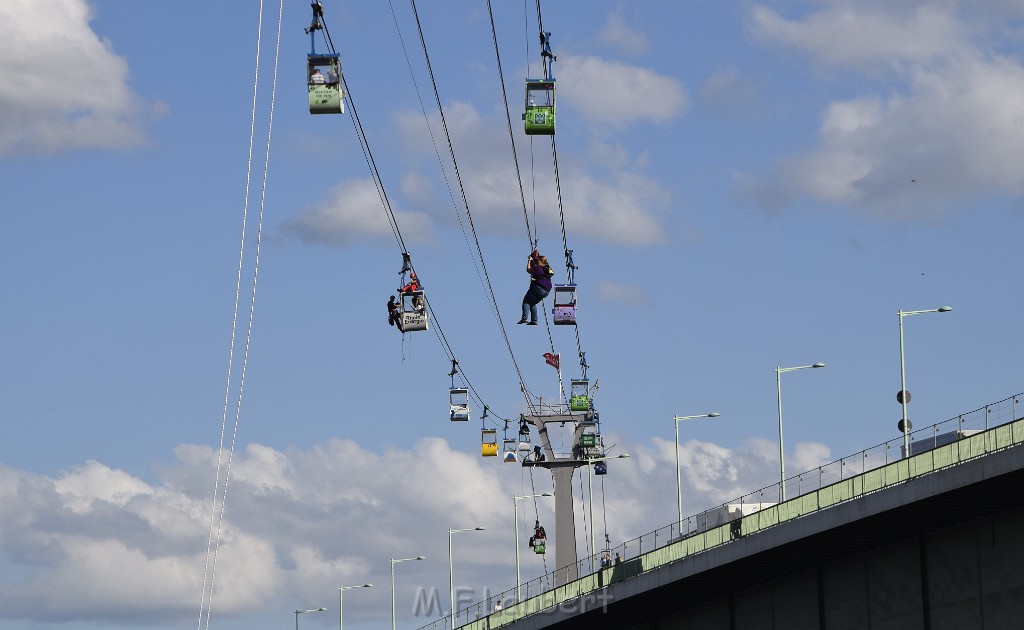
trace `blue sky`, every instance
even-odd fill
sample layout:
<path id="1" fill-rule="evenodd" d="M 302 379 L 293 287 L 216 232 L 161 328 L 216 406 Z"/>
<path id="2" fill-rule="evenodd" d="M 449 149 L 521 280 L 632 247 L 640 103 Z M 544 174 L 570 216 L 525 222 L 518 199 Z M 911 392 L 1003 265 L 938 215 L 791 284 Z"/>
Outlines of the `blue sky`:
<path id="1" fill-rule="evenodd" d="M 693 513 L 775 482 L 778 466 L 775 368 L 825 362 L 826 369 L 784 375 L 786 468 L 794 473 L 897 437 L 899 361 L 897 311 L 953 306 L 954 312 L 905 320 L 910 418 L 921 428 L 1021 391 L 1019 318 L 1024 302 L 1015 274 L 1024 210 L 1024 9 L 1011 1 L 622 2 L 545 2 L 557 62 L 559 171 L 567 238 L 579 269 L 579 331 L 607 443 L 633 456 L 610 467 L 600 513 L 614 545 L 675 520 L 673 416 L 719 411 L 721 418 L 682 424 L 684 510 Z M 2 417 L 6 438 L 0 442 L 0 630 L 168 629 L 198 622 L 239 261 L 256 68 L 258 4 L 7 0 L 0 9 L 0 248 Z M 500 591 L 514 585 L 512 495 L 550 490 L 550 478 L 479 456 L 479 421 L 454 425 L 447 420 L 448 358 L 434 332 L 401 336 L 386 324 L 385 304 L 402 262 L 348 116 L 309 116 L 303 87 L 309 3 L 284 5 L 252 335 L 210 627 L 288 627 L 294 608 L 336 607 L 337 585 L 373 582 L 376 588 L 346 594 L 345 622 L 357 629 L 389 622 L 389 558 L 428 555 L 427 561 L 401 565 L 400 626 L 418 628 L 409 606 L 415 586 L 447 592 L 447 528 L 487 527 L 457 539 L 457 583 Z M 451 201 L 425 120 L 429 120 L 449 177 L 453 174 L 409 4 L 324 0 L 327 22 L 384 184 L 437 319 L 466 374 L 497 417 L 516 418 L 525 409 L 516 373 L 459 220 L 465 208 Z M 532 393 L 557 399 L 557 375 L 541 358 L 551 347 L 546 329 L 517 326 L 529 249 L 485 1 L 444 0 L 417 6 L 472 217 L 511 349 Z M 494 17 L 520 166 L 541 248 L 566 278 L 549 142 L 521 133 L 522 79 L 540 74 L 534 4 L 494 2 Z M 227 418 L 232 427 L 253 274 L 279 5 L 266 3 L 263 21 L 239 320 Z M 578 376 L 572 330 L 549 331 L 566 380 Z M 520 504 L 520 519 L 553 522 L 549 507 Z M 336 615 L 304 616 L 303 627 L 331 627 Z M 524 556 L 524 578 L 545 572 L 541 560 Z"/>

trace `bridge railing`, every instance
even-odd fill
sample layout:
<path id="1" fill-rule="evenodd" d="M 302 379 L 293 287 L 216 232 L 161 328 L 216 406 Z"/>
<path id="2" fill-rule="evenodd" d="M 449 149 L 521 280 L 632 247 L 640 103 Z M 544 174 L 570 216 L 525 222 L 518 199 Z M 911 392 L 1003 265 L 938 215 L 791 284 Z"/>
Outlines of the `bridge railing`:
<path id="1" fill-rule="evenodd" d="M 574 565 L 561 568 L 497 594 L 432 623 L 422 626 L 420 630 L 440 630 L 463 627 L 467 630 L 480 630 L 494 628 L 590 594 L 608 583 L 619 581 L 674 560 L 718 546 L 738 537 L 882 488 L 1016 444 L 1024 442 L 1024 422 L 1012 423 L 1018 419 L 1024 394 L 1016 395 L 912 432 L 909 436 L 911 458 L 905 467 L 889 466 L 905 460 L 903 437 L 894 439 L 786 479 L 785 505 L 780 505 L 782 483 L 775 483 L 623 543 L 616 547 L 581 559 Z M 956 454 L 942 448 L 962 441 L 968 444 L 963 453 L 958 444 Z M 990 438 L 983 433 L 1005 425 L 1008 430 Z M 872 476 L 853 487 L 844 482 L 863 476 Z M 667 551 L 656 558 L 644 558 L 658 550 Z M 815 493 L 815 501 L 809 502 L 801 498 Z M 834 488 L 823 497 L 820 491 Z M 670 551 L 664 548 L 682 542 Z"/>

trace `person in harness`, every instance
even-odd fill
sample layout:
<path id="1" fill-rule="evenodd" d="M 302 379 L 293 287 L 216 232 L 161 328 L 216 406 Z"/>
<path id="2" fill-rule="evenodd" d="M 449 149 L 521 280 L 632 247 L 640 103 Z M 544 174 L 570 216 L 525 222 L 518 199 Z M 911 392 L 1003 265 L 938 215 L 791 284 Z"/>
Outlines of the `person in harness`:
<path id="1" fill-rule="evenodd" d="M 551 279 L 554 274 L 545 256 L 540 255 L 536 249 L 529 256 L 526 271 L 531 277 L 530 287 L 524 296 L 522 304 L 522 318 L 516 323 L 521 324 L 538 325 L 537 304 L 547 297 L 553 287 Z"/>

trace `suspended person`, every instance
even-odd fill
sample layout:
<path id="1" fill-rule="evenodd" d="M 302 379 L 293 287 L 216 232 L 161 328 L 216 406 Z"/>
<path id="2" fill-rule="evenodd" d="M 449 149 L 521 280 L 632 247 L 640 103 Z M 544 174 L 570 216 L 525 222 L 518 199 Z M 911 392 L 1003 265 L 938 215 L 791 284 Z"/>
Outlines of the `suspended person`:
<path id="1" fill-rule="evenodd" d="M 401 318 L 399 309 L 399 305 L 395 300 L 395 296 L 391 295 L 387 304 L 388 314 L 388 322 L 390 326 L 395 326 L 396 322 L 400 322 Z"/>
<path id="2" fill-rule="evenodd" d="M 546 257 L 539 254 L 535 249 L 529 256 L 526 271 L 531 277 L 530 286 L 523 299 L 522 308 L 522 318 L 516 323 L 521 324 L 538 325 L 537 305 L 549 294 L 552 288 L 551 278 L 554 274 L 549 265 Z"/>

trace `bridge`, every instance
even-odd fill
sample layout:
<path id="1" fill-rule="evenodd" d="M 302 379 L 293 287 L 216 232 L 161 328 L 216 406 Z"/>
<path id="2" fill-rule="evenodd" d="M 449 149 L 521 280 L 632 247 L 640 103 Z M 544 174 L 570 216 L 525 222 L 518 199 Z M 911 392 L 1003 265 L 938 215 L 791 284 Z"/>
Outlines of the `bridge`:
<path id="1" fill-rule="evenodd" d="M 617 549 L 624 562 L 593 570 L 594 557 L 577 561 L 571 582 L 558 579 L 565 568 L 521 586 L 506 592 L 457 612 L 453 624 L 467 630 L 565 628 L 613 628 L 655 630 L 725 629 L 729 630 L 859 628 L 1014 628 L 1024 624 L 1024 446 L 1024 419 L 1019 417 L 1019 395 L 912 433 L 908 454 L 901 438 L 786 480 L 786 502 L 777 484 L 628 542 Z M 423 627 L 435 630 L 453 627 L 449 616 Z"/>

